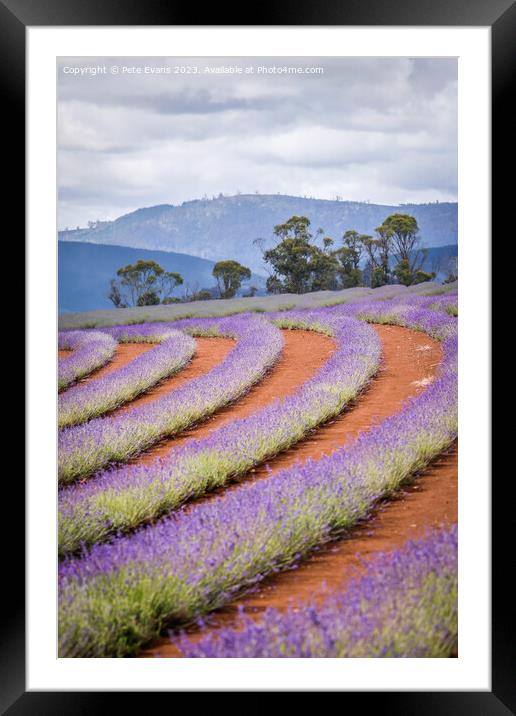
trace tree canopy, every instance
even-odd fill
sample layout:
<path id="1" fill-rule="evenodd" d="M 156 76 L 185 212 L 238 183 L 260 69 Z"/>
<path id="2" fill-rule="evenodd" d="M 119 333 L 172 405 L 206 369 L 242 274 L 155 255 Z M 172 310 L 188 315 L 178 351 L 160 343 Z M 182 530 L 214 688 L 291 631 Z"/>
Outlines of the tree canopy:
<path id="1" fill-rule="evenodd" d="M 270 267 L 270 275 L 267 281 L 267 288 L 270 293 L 303 293 L 321 290 L 330 290 L 362 284 L 362 273 L 359 267 L 362 252 L 361 235 L 354 231 L 347 231 L 343 238 L 343 246 L 335 249 L 335 242 L 331 237 L 325 236 L 322 229 L 317 229 L 316 236 L 322 236 L 322 247 L 318 246 L 310 229 L 310 220 L 303 216 L 293 216 L 286 223 L 275 226 L 273 235 L 281 241 L 274 247 L 263 252 L 264 260 Z"/>
<path id="2" fill-rule="evenodd" d="M 120 307 L 135 306 L 156 305 L 162 302 L 167 302 L 175 288 L 183 283 L 183 278 L 178 272 L 166 272 L 156 261 L 139 259 L 133 264 L 129 264 L 117 270 L 117 278 L 110 281 L 110 291 L 108 296 L 115 306 Z"/>
<path id="3" fill-rule="evenodd" d="M 250 269 L 242 265 L 238 262 L 234 260 L 224 260 L 216 263 L 211 274 L 216 278 L 220 297 L 223 298 L 230 298 L 234 297 L 236 293 L 241 286 L 242 282 L 251 278 L 251 273 Z"/>
<path id="4" fill-rule="evenodd" d="M 274 247 L 263 252 L 264 261 L 269 264 L 271 273 L 267 281 L 267 288 L 270 293 L 303 293 L 335 287 L 335 279 L 338 263 L 331 250 L 332 240 L 329 236 L 323 239 L 323 250 L 313 243 L 313 236 L 309 229 L 310 221 L 306 216 L 292 216 L 286 223 L 274 226 L 274 236 L 281 241 Z"/>
<path id="5" fill-rule="evenodd" d="M 315 291 L 340 289 L 368 285 L 374 288 L 391 283 L 400 283 L 408 286 L 435 278 L 436 272 L 423 271 L 428 251 L 422 247 L 417 220 L 409 214 L 395 213 L 389 216 L 376 228 L 373 236 L 350 229 L 345 231 L 339 245 L 331 236 L 325 236 L 322 227 L 312 233 L 310 219 L 305 216 L 291 216 L 286 222 L 275 225 L 273 233 L 276 244 L 271 248 L 265 249 L 266 240 L 261 238 L 252 242 L 260 249 L 269 272 L 265 287 L 269 293 L 291 293 L 300 294 Z M 214 265 L 212 273 L 217 285 L 210 289 L 190 289 L 187 283 L 183 299 L 172 296 L 173 290 L 184 282 L 182 276 L 176 272 L 166 272 L 156 261 L 140 259 L 134 263 L 120 268 L 110 283 L 109 298 L 116 307 L 154 305 L 182 300 L 207 300 L 213 297 L 234 298 L 243 283 L 251 278 L 251 270 L 234 259 L 221 260 Z M 456 267 L 450 264 L 447 281 L 456 280 Z M 253 296 L 258 289 L 251 285 L 247 294 Z"/>
<path id="6" fill-rule="evenodd" d="M 374 288 L 390 283 L 398 282 L 409 285 L 434 278 L 436 274 L 423 271 L 423 265 L 427 255 L 426 250 L 420 248 L 419 228 L 416 219 L 409 215 L 399 213 L 388 216 L 382 224 L 376 228 L 374 237 L 351 229 L 344 233 L 341 246 L 334 248 L 335 242 L 319 228 L 315 238 L 310 229 L 310 220 L 303 216 L 293 216 L 284 223 L 274 227 L 274 236 L 279 241 L 274 247 L 263 251 L 263 258 L 268 265 L 270 274 L 267 280 L 268 293 L 304 293 L 312 291 L 346 288 L 368 284 Z M 316 236 L 322 247 L 315 242 Z"/>
<path id="7" fill-rule="evenodd" d="M 394 268 L 393 273 L 401 283 L 408 286 L 434 278 L 436 274 L 424 272 L 422 268 L 429 252 L 420 246 L 421 242 L 417 220 L 412 216 L 406 214 L 396 213 L 387 217 L 382 224 L 376 231 L 382 234 L 388 242 L 397 263 Z"/>

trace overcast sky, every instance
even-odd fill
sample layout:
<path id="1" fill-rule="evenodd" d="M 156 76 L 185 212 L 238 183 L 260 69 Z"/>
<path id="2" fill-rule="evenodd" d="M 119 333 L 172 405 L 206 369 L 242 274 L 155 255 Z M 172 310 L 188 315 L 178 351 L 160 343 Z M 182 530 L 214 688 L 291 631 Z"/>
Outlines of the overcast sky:
<path id="1" fill-rule="evenodd" d="M 58 134 L 59 228 L 85 226 L 89 220 L 112 219 L 138 208 L 166 203 L 174 204 L 208 195 L 261 192 L 286 194 L 394 204 L 412 202 L 457 200 L 457 63 L 455 59 L 363 58 L 138 58 L 65 58 L 58 63 Z M 258 67 L 323 67 L 323 74 L 260 74 Z M 174 67 L 187 65 L 198 69 L 194 74 L 175 74 Z M 240 74 L 220 74 L 215 68 L 241 67 Z M 127 73 L 129 67 L 140 67 L 140 73 Z M 158 68 L 169 68 L 169 73 L 157 74 Z"/>

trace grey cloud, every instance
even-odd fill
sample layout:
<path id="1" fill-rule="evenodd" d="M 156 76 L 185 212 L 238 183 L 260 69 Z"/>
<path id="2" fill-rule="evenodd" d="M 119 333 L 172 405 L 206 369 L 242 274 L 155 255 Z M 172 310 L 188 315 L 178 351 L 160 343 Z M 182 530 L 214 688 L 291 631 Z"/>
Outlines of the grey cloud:
<path id="1" fill-rule="evenodd" d="M 172 115 L 197 114 L 203 115 L 236 110 L 252 110 L 265 109 L 272 104 L 262 99 L 253 101 L 235 97 L 231 97 L 221 100 L 216 99 L 206 89 L 194 92 L 170 93 L 164 93 L 153 95 L 138 94 L 132 95 L 113 95 L 105 98 L 100 106 L 107 106 L 142 109 L 149 112 L 155 112 L 159 114 Z"/>
<path id="2" fill-rule="evenodd" d="M 60 225 L 84 225 L 89 219 L 114 218 L 123 212 L 158 203 L 177 203 L 207 194 L 247 192 L 306 194 L 328 199 L 338 194 L 348 199 L 401 203 L 430 200 L 456 200 L 457 184 L 457 61 L 453 59 L 367 58 L 304 58 L 64 58 L 60 60 L 58 122 Z M 185 62 L 198 65 L 311 65 L 324 67 L 324 75 L 182 75 L 70 76 L 62 73 L 64 66 L 153 64 L 171 66 Z"/>

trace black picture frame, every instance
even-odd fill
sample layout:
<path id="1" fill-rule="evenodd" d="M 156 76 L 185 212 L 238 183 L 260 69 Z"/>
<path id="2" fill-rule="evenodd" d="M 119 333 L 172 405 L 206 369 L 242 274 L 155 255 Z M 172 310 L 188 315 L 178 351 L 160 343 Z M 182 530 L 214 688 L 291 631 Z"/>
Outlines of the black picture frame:
<path id="1" fill-rule="evenodd" d="M 19 235 L 25 211 L 25 124 L 25 31 L 28 26 L 177 25 L 280 25 L 429 26 L 490 26 L 492 35 L 492 156 L 493 160 L 492 197 L 493 235 L 503 234 L 504 221 L 512 204 L 513 182 L 507 180 L 504 171 L 514 145 L 513 114 L 509 111 L 510 81 L 515 73 L 516 6 L 509 0 L 430 0 L 386 2 L 379 0 L 332 0 L 285 2 L 264 2 L 250 6 L 250 14 L 221 3 L 202 6 L 202 23 L 198 23 L 200 8 L 192 5 L 185 6 L 159 0 L 0 0 L 0 84 L 3 100 L 4 152 L 12 152 L 4 167 L 8 167 L 7 208 L 16 219 L 16 231 Z M 514 630 L 510 628 L 513 604 L 509 604 L 505 528 L 511 523 L 504 485 L 494 483 L 492 494 L 494 514 L 492 536 L 492 692 L 389 692 L 345 693 L 345 706 L 358 696 L 361 707 L 374 708 L 372 698 L 384 713 L 407 714 L 478 714 L 494 716 L 516 712 L 516 699 L 514 671 Z M 120 693 L 25 692 L 24 532 L 19 520 L 4 535 L 4 579 L 0 663 L 0 711 L 15 716 L 22 714 L 93 714 L 122 709 Z M 7 476 L 8 505 L 16 505 L 15 512 L 24 504 L 24 483 L 14 472 Z M 130 693 L 132 709 L 142 703 L 140 693 Z"/>

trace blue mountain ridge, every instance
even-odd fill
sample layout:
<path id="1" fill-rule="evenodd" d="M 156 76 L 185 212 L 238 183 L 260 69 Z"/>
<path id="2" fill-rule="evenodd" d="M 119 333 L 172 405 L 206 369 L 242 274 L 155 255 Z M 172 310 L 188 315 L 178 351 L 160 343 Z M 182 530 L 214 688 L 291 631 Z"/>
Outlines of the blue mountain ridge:
<path id="1" fill-rule="evenodd" d="M 185 284 L 175 289 L 173 296 L 181 296 L 187 283 L 192 291 L 216 286 L 212 273 L 214 262 L 186 254 L 80 242 L 68 242 L 58 241 L 58 309 L 60 313 L 86 311 L 114 307 L 107 297 L 110 280 L 115 277 L 117 269 L 139 259 L 154 260 L 166 270 L 180 272 Z M 264 286 L 265 278 L 254 275 L 243 287 L 244 292 L 247 285 Z"/>

